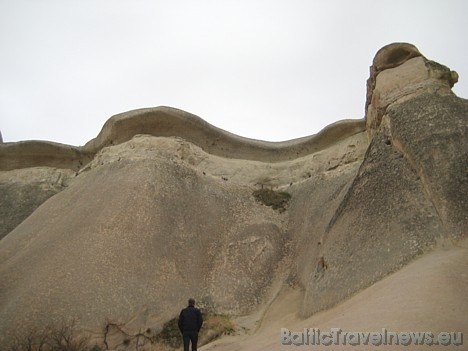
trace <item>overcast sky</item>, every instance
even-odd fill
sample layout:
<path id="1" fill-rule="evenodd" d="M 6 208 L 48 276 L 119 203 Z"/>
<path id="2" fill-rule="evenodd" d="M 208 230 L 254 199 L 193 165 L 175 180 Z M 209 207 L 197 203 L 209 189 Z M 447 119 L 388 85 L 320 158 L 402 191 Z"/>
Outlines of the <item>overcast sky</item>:
<path id="1" fill-rule="evenodd" d="M 454 90 L 458 96 L 468 98 L 468 0 L 344 0 L 340 1 L 284 0 L 0 0 L 0 128 L 5 142 L 34 139 L 47 140 L 74 145 L 82 145 L 97 135 L 106 120 L 115 114 L 143 107 L 172 106 L 195 114 L 216 126 L 241 136 L 270 141 L 281 141 L 314 134 L 327 125 L 342 119 L 363 117 L 369 67 L 377 50 L 392 42 L 403 41 L 415 44 L 425 56 L 459 72 L 460 78 Z"/>

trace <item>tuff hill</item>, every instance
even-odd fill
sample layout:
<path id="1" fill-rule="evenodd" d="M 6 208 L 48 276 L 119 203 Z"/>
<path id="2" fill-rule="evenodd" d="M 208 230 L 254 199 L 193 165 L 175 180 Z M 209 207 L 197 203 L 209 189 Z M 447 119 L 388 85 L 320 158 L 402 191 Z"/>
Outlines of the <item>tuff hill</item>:
<path id="1" fill-rule="evenodd" d="M 313 136 L 279 143 L 251 140 L 225 132 L 188 113 L 167 107 L 132 111 L 111 117 L 97 137 L 81 147 L 34 141 L 0 144 L 1 237 L 0 246 L 0 335 L 5 338 L 14 330 L 42 325 L 50 321 L 76 316 L 81 328 L 99 337 L 104 319 L 121 322 L 128 334 L 151 328 L 154 333 L 177 314 L 189 296 L 195 296 L 203 308 L 233 316 L 255 316 L 257 323 L 269 323 L 262 319 L 269 306 L 286 289 L 297 291 L 297 312 L 303 319 L 340 303 L 437 247 L 440 242 L 457 243 L 468 234 L 468 101 L 454 95 L 451 89 L 458 79 L 457 73 L 424 57 L 412 44 L 394 43 L 379 50 L 371 66 L 364 119 L 339 121 Z M 459 313 L 466 316 L 468 311 L 461 308 Z"/>

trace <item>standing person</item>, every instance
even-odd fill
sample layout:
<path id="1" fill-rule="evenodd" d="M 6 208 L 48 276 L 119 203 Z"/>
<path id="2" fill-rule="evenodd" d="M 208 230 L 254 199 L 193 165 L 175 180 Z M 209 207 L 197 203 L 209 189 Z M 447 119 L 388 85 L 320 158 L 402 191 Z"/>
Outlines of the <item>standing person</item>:
<path id="1" fill-rule="evenodd" d="M 198 335 L 199 332 L 203 323 L 203 319 L 201 313 L 199 309 L 195 307 L 195 301 L 192 297 L 188 301 L 188 307 L 184 308 L 180 313 L 178 322 L 178 326 L 182 334 L 184 347 L 184 351 L 189 351 L 189 344 L 191 341 L 192 347 L 192 351 L 197 351 Z"/>

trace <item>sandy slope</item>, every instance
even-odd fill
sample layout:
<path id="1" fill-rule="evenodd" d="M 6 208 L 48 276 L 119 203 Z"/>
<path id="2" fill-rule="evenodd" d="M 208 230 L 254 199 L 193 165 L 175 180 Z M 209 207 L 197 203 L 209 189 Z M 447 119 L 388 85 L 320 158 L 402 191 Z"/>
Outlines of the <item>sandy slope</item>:
<path id="1" fill-rule="evenodd" d="M 226 337 L 203 347 L 203 351 L 282 350 L 388 350 L 468 350 L 468 299 L 468 240 L 466 239 L 455 246 L 448 244 L 442 245 L 434 251 L 421 257 L 400 270 L 354 296 L 345 302 L 329 310 L 318 313 L 307 319 L 301 321 L 296 312 L 300 307 L 301 292 L 290 288 L 285 288 L 268 310 L 258 330 L 250 335 L 241 335 Z M 318 328 L 326 332 L 333 328 L 340 328 L 344 331 L 367 332 L 381 331 L 382 327 L 396 332 L 406 331 L 423 332 L 429 331 L 437 335 L 441 332 L 462 332 L 465 336 L 464 345 L 456 346 L 399 345 L 365 346 L 309 346 L 282 346 L 280 342 L 280 328 L 287 328 L 291 331 L 302 332 L 303 328 Z"/>

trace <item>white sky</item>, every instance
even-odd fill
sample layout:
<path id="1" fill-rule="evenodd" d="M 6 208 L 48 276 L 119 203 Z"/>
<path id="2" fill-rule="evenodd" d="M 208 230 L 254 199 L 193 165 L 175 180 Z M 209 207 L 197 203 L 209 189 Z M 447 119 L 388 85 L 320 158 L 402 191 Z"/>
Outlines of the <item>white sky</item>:
<path id="1" fill-rule="evenodd" d="M 115 114 L 141 107 L 172 106 L 195 114 L 218 127 L 242 136 L 269 141 L 281 141 L 314 134 L 327 125 L 342 119 L 363 117 L 369 67 L 377 50 L 390 42 L 403 41 L 415 44 L 425 56 L 449 67 L 459 73 L 461 79 L 454 89 L 458 96 L 468 98 L 468 1 L 464 0 L 322 0 L 7 0 L 0 0 L 0 128 L 5 142 L 34 139 L 47 140 L 81 146 L 97 135 L 107 119 Z"/>

